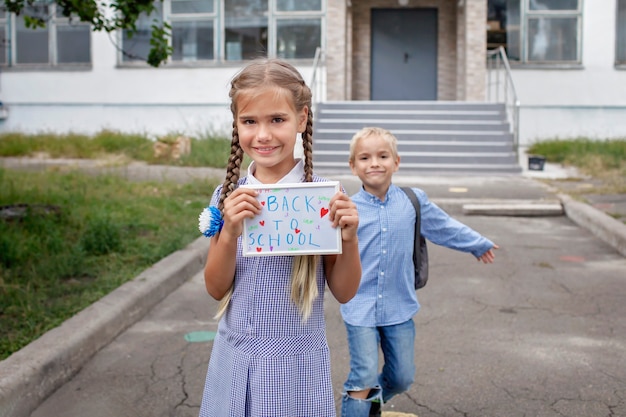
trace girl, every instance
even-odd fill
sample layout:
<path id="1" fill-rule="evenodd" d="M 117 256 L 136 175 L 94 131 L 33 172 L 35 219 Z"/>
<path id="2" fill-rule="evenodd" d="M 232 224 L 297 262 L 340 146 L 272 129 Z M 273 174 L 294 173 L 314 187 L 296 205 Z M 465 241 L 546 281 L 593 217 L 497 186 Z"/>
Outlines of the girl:
<path id="1" fill-rule="evenodd" d="M 218 207 L 223 219 L 221 230 L 212 238 L 204 273 L 207 290 L 212 297 L 221 301 L 218 313 L 220 320 L 210 359 L 200 413 L 201 417 L 283 416 L 288 417 L 321 416 L 335 416 L 335 411 L 330 372 L 330 362 L 323 311 L 323 295 L 325 282 L 340 304 L 349 301 L 357 291 L 361 273 L 357 236 L 358 216 L 356 208 L 348 196 L 339 192 L 330 201 L 330 216 L 333 226 L 341 228 L 342 253 L 338 255 L 312 256 L 243 257 L 241 238 L 244 218 L 251 218 L 260 213 L 261 206 L 257 200 L 255 190 L 237 186 L 244 184 L 264 184 L 325 181 L 312 173 L 312 125 L 311 92 L 298 72 L 293 66 L 279 60 L 259 60 L 248 65 L 231 81 L 231 110 L 234 118 L 231 150 L 225 182 L 214 191 L 212 203 Z M 294 149 L 298 132 L 302 134 L 304 161 L 294 158 Z M 247 176 L 239 179 L 239 171 L 244 152 L 252 159 Z"/>

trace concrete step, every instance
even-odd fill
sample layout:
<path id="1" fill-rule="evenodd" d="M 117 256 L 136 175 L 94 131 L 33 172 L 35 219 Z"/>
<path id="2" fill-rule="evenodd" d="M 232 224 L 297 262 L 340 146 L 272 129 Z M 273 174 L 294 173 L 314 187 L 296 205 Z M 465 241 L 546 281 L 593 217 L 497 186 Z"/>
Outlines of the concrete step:
<path id="1" fill-rule="evenodd" d="M 477 163 L 488 163 L 496 159 L 501 159 L 506 163 L 518 161 L 514 151 L 507 150 L 484 152 L 477 152 L 473 151 L 467 152 L 460 152 L 456 150 L 452 151 L 436 152 L 421 152 L 413 150 L 401 152 L 400 156 L 403 163 L 409 161 L 438 161 L 445 164 L 448 159 L 451 162 L 467 159 Z M 349 150 L 338 150 L 332 151 L 320 150 L 316 150 L 314 158 L 323 159 L 330 162 L 335 161 L 347 161 L 350 155 Z"/>
<path id="2" fill-rule="evenodd" d="M 522 169 L 519 165 L 494 163 L 485 164 L 467 163 L 413 163 L 402 160 L 397 175 L 409 175 L 416 174 L 437 173 L 478 174 L 499 173 L 514 174 L 521 173 Z M 349 175 L 351 172 L 347 160 L 341 163 L 337 163 L 321 161 L 314 161 L 315 171 L 324 175 Z"/>
<path id="3" fill-rule="evenodd" d="M 393 132 L 400 143 L 412 143 L 416 144 L 424 141 L 443 142 L 466 141 L 497 141 L 513 143 L 513 136 L 510 132 L 488 131 L 428 131 L 413 129 L 408 130 L 394 130 Z M 318 129 L 316 128 L 314 132 L 314 144 L 329 143 L 337 141 L 348 143 L 356 131 L 352 129 Z"/>
<path id="4" fill-rule="evenodd" d="M 389 120 L 400 120 L 404 119 L 428 121 L 465 121 L 485 121 L 506 122 L 506 118 L 499 114 L 495 114 L 491 115 L 487 114 L 482 115 L 462 113 L 464 114 L 451 114 L 447 113 L 439 114 L 434 114 L 419 112 L 412 112 L 387 114 L 379 112 L 371 113 L 366 112 L 357 114 L 353 112 L 342 112 L 340 113 L 330 113 L 318 114 L 318 119 L 323 118 L 324 120 L 343 119 L 361 119 L 368 120 L 374 117 Z"/>
<path id="5" fill-rule="evenodd" d="M 447 101 L 408 101 L 329 101 L 316 104 L 316 111 L 328 109 L 345 109 L 370 110 L 382 110 L 386 111 L 391 110 L 399 111 L 406 110 L 431 110 L 440 112 L 447 111 L 490 111 L 499 110 L 504 113 L 506 107 L 501 103 L 475 102 Z"/>
<path id="6" fill-rule="evenodd" d="M 419 154 L 424 152 L 435 153 L 451 152 L 458 153 L 469 153 L 476 152 L 481 153 L 504 152 L 513 152 L 511 144 L 505 141 L 408 141 L 398 143 L 398 151 L 402 157 L 415 153 Z M 348 147 L 348 142 L 344 140 L 318 140 L 316 143 L 316 154 L 341 153 L 347 153 Z"/>
<path id="7" fill-rule="evenodd" d="M 506 114 L 499 110 L 452 110 L 448 111 L 436 110 L 418 110 L 414 109 L 394 110 L 376 110 L 366 109 L 339 108 L 335 109 L 321 109 L 318 113 L 318 118 L 326 120 L 334 119 L 357 118 L 383 117 L 386 119 L 405 119 L 409 118 L 415 120 L 483 120 L 506 121 Z"/>
<path id="8" fill-rule="evenodd" d="M 393 133 L 400 130 L 441 131 L 439 132 L 456 131 L 479 131 L 509 133 L 509 126 L 506 122 L 491 120 L 425 120 L 403 119 L 377 118 L 372 117 L 370 118 L 320 119 L 315 122 L 315 129 L 324 130 L 337 129 L 357 131 L 364 127 L 373 126 L 377 126 L 389 130 Z"/>

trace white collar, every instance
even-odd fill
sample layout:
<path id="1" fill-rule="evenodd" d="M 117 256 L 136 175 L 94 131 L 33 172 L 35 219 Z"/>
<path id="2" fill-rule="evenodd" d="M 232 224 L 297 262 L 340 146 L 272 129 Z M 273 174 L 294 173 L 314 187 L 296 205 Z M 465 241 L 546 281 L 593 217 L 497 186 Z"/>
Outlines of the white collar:
<path id="1" fill-rule="evenodd" d="M 278 181 L 275 183 L 299 183 L 304 181 L 304 161 L 300 158 L 295 159 L 297 162 L 290 172 Z M 249 184 L 263 184 L 253 175 L 256 170 L 256 166 L 254 161 L 252 161 L 248 168 L 247 180 Z"/>

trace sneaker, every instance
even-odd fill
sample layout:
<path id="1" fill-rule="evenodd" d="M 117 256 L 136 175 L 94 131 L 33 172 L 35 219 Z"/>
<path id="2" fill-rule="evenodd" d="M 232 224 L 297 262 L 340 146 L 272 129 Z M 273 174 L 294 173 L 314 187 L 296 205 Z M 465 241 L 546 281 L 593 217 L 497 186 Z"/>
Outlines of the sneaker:
<path id="1" fill-rule="evenodd" d="M 369 413 L 369 417 L 381 417 L 381 403 L 377 401 L 375 402 L 371 402 L 371 405 Z"/>

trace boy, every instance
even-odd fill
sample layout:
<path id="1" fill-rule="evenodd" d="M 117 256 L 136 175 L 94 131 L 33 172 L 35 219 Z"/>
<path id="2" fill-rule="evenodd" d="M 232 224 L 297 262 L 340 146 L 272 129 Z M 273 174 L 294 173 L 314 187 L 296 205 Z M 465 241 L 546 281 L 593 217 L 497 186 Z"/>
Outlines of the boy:
<path id="1" fill-rule="evenodd" d="M 342 417 L 381 416 L 380 406 L 395 395 L 406 391 L 415 379 L 414 349 L 415 329 L 412 317 L 420 308 L 414 288 L 414 276 L 413 253 L 415 210 L 410 200 L 400 188 L 392 184 L 392 175 L 398 170 L 400 159 L 397 150 L 397 139 L 384 128 L 366 127 L 355 134 L 351 141 L 349 163 L 353 173 L 359 177 L 363 188 L 351 198 L 359 211 L 358 239 L 362 265 L 361 284 L 355 297 L 340 307 L 347 330 L 350 358 L 350 370 L 342 396 Z M 423 190 L 413 188 L 421 207 L 421 233 L 431 242 L 456 250 L 472 253 L 480 262 L 492 263 L 497 245 L 470 228 L 454 219 L 429 200 Z M 378 344 L 383 352 L 384 362 L 382 373 L 378 374 Z"/>

